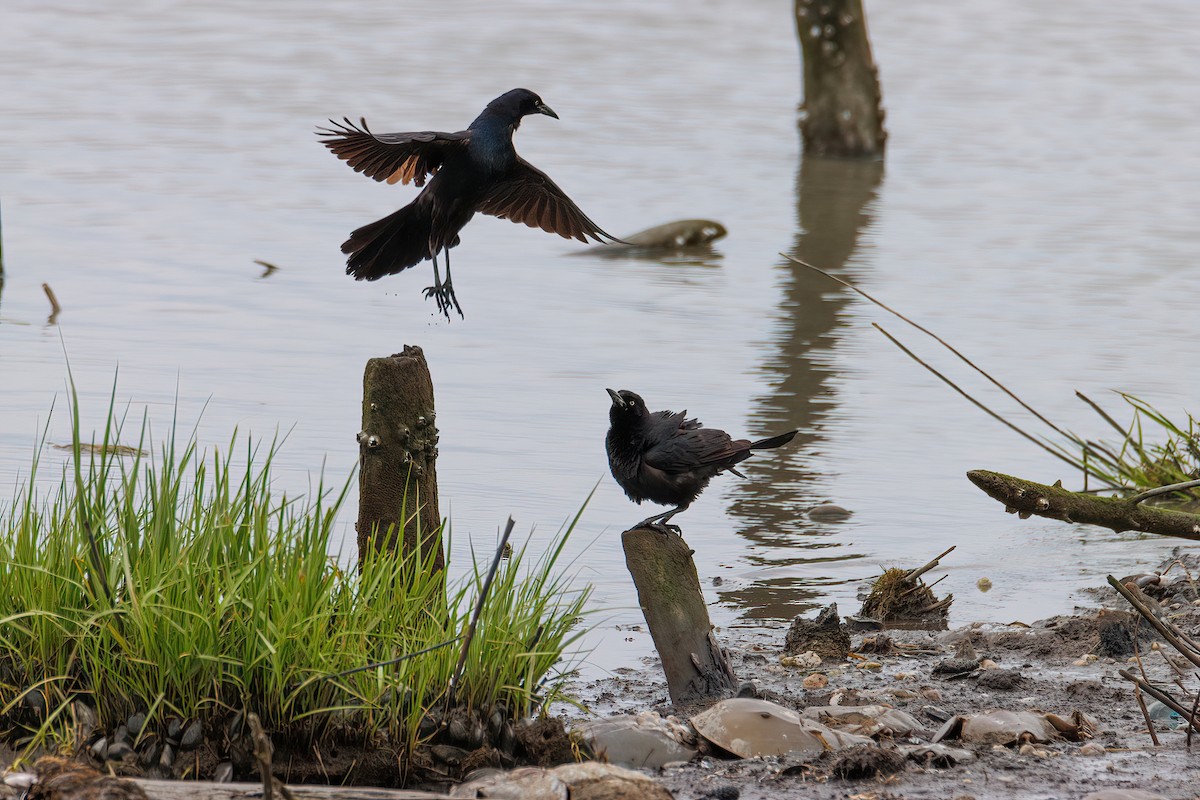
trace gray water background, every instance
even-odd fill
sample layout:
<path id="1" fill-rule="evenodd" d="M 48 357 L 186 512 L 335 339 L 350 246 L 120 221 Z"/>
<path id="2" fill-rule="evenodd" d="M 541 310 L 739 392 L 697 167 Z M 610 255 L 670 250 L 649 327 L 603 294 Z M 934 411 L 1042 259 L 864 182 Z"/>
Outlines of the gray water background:
<path id="1" fill-rule="evenodd" d="M 801 89 L 790 3 L 574 3 L 58 2 L 8 0 L 0 11 L 0 100 L 5 128 L 0 164 L 6 282 L 0 301 L 0 485 L 10 498 L 57 395 L 50 442 L 70 438 L 63 400 L 69 357 L 89 427 L 101 424 L 117 367 L 117 401 L 165 432 L 174 413 L 208 445 L 223 447 L 234 427 L 263 438 L 289 432 L 275 472 L 279 490 L 304 491 L 321 468 L 334 483 L 353 473 L 364 360 L 417 343 L 429 357 L 437 391 L 442 511 L 451 517 L 459 568 L 471 545 L 488 552 L 509 513 L 537 552 L 599 483 L 569 549 L 577 579 L 594 583 L 600 626 L 586 641 L 593 671 L 631 664 L 650 652 L 619 544 L 619 532 L 651 511 L 630 505 L 606 473 L 607 386 L 638 390 L 654 408 L 686 408 L 708 424 L 755 437 L 798 426 L 796 444 L 746 464 L 747 481 L 723 477 L 680 519 L 720 627 L 772 625 L 831 600 L 853 612 L 856 592 L 883 566 L 917 564 L 955 544 L 941 588 L 956 594 L 952 621 L 1036 619 L 1088 601 L 1079 589 L 1157 562 L 1175 542 L 1008 516 L 964 479 L 965 470 L 982 467 L 1077 486 L 1079 477 L 969 406 L 871 329 L 878 321 L 1013 419 L 1029 421 L 945 352 L 863 300 L 779 257 L 782 250 L 831 269 L 940 333 L 1062 426 L 1103 438 L 1111 432 L 1072 395 L 1079 389 L 1128 419 L 1114 389 L 1135 393 L 1174 417 L 1196 409 L 1200 232 L 1200 118 L 1194 81 L 1200 73 L 1200 5 L 1186 0 L 1134 4 L 869 3 L 870 26 L 891 132 L 884 164 L 803 159 L 794 122 Z M 349 231 L 408 202 L 412 188 L 376 184 L 352 172 L 317 144 L 311 130 L 327 118 L 365 116 L 374 130 L 461 129 L 495 96 L 516 85 L 535 89 L 562 119 L 529 118 L 516 136 L 519 152 L 548 173 L 604 228 L 619 235 L 680 217 L 713 217 L 730 229 L 713 256 L 691 263 L 576 257 L 577 245 L 503 221 L 477 217 L 455 252 L 456 287 L 468 318 L 445 324 L 422 297 L 428 266 L 371 285 L 347 279 L 338 247 Z M 828 499 L 855 511 L 848 523 L 815 524 L 803 510 Z M 51 326 L 41 283 L 52 285 L 65 310 Z M 353 507 L 341 519 L 349 555 Z M 263 280 L 257 258 L 281 268 Z"/>

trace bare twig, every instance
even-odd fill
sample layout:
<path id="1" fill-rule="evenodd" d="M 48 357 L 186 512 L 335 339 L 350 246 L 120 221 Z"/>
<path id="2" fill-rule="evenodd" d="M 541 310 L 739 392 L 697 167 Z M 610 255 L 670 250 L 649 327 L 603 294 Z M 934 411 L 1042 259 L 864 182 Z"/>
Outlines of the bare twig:
<path id="1" fill-rule="evenodd" d="M 273 747 L 269 737 L 265 732 L 257 715 L 252 712 L 245 717 L 250 728 L 253 744 L 253 753 L 263 784 L 263 800 L 273 800 L 276 789 L 284 800 L 294 800 L 292 794 L 285 784 L 274 776 L 272 766 Z"/>
<path id="2" fill-rule="evenodd" d="M 478 621 L 491 586 L 500 563 L 504 556 L 504 552 L 510 536 L 515 526 L 515 521 L 509 517 L 499 545 L 489 571 L 481 588 L 463 643 L 458 662 L 451 677 L 447 694 L 447 706 L 451 705 L 468 655 L 470 645 L 474 637 Z"/>
<path id="3" fill-rule="evenodd" d="M 414 657 L 422 655 L 450 645 L 461 640 L 464 636 L 460 635 L 437 644 L 388 660 L 369 664 L 353 668 L 340 672 L 318 677 L 323 680 L 330 680 L 348 676 L 359 672 L 397 664 Z"/>
<path id="4" fill-rule="evenodd" d="M 1196 693 L 1191 711 L 1191 715 L 1193 719 L 1197 719 L 1197 711 L 1200 710 L 1200 692 Z M 1193 726 L 1189 726 L 1187 733 L 1186 745 L 1188 750 L 1191 751 L 1192 741 Z"/>
<path id="5" fill-rule="evenodd" d="M 1034 409 L 991 375 L 973 362 L 962 353 L 933 332 L 903 315 L 847 281 L 808 263 L 782 253 L 782 256 L 802 266 L 815 271 L 856 292 L 871 302 L 934 339 L 969 366 L 979 373 L 1035 417 L 1060 435 L 1070 438 L 1072 437 Z"/>
<path id="6" fill-rule="evenodd" d="M 1127 499 L 1131 502 L 1135 504 L 1154 497 L 1200 486 L 1200 480 L 1194 480 L 1152 488 Z"/>
<path id="7" fill-rule="evenodd" d="M 1195 666 L 1200 667 L 1200 654 L 1194 650 L 1194 644 L 1189 648 L 1185 639 L 1178 636 L 1172 628 L 1159 619 L 1147 605 L 1138 596 L 1141 592 L 1135 588 L 1131 590 L 1110 574 L 1106 581 L 1123 596 L 1139 614 L 1143 617 L 1174 647 Z"/>
<path id="8" fill-rule="evenodd" d="M 1135 684 L 1134 691 L 1136 701 L 1140 709 L 1146 723 L 1148 732 L 1154 746 L 1161 746 L 1141 691 L 1140 687 Z M 1191 730 L 1189 727 L 1189 735 Z"/>
<path id="9" fill-rule="evenodd" d="M 907 581 L 914 581 L 923 574 L 928 571 L 939 565 L 941 559 L 956 549 L 956 546 L 951 546 L 926 564 L 907 573 L 903 578 Z"/>
<path id="10" fill-rule="evenodd" d="M 1147 725 L 1147 729 L 1154 746 L 1160 745 L 1157 735 L 1139 686 L 1135 685 L 1134 689 L 1135 697 Z M 1139 614 L 1135 619 L 1132 637 L 1132 644 L 1137 665 L 1143 679 L 1149 682 L 1140 653 L 1139 638 L 1142 618 Z"/>
<path id="11" fill-rule="evenodd" d="M 264 267 L 264 271 L 260 276 L 260 278 L 266 278 L 279 269 L 276 265 L 265 261 L 256 259 L 253 263 Z"/>
<path id="12" fill-rule="evenodd" d="M 61 311 L 61 307 L 52 289 L 47 283 L 43 283 L 42 287 L 51 305 L 51 313 L 47 320 L 49 324 L 55 324 L 57 317 Z"/>
<path id="13" fill-rule="evenodd" d="M 1136 449 L 1140 450 L 1130 436 L 1128 431 L 1122 427 L 1106 412 L 1096 403 L 1082 393 L 1076 390 L 1076 396 L 1088 405 L 1117 431 L 1125 441 Z"/>
<path id="14" fill-rule="evenodd" d="M 1122 677 L 1132 682 L 1142 691 L 1149 695 L 1180 715 L 1191 727 L 1200 730 L 1200 723 L 1192 716 L 1187 708 L 1183 706 L 1167 693 L 1147 682 L 1142 680 L 1126 670 L 1120 669 L 1117 673 Z"/>
<path id="15" fill-rule="evenodd" d="M 1068 464 L 1073 468 L 1078 468 L 1078 464 L 1069 458 L 1012 423 L 972 396 L 940 372 L 917 356 L 877 323 L 871 324 L 882 333 L 895 345 L 907 355 L 953 389 L 970 402 L 996 420 L 1060 460 Z M 1095 477 L 1103 480 L 1102 476 Z"/>

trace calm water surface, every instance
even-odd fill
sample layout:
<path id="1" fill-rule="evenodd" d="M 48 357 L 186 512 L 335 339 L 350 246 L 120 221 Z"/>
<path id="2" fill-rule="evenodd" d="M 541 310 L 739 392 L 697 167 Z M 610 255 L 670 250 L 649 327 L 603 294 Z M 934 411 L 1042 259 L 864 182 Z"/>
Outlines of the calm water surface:
<path id="1" fill-rule="evenodd" d="M 1050 7 L 987 2 L 872 4 L 870 21 L 891 131 L 886 164 L 804 160 L 797 143 L 798 57 L 788 3 L 313 3 L 8 1 L 3 7 L 0 96 L 6 128 L 0 163 L 6 281 L 0 301 L 0 480 L 9 498 L 56 395 L 62 396 L 69 356 L 90 425 L 99 423 L 118 366 L 118 397 L 165 428 L 175 407 L 209 444 L 223 444 L 234 427 L 262 436 L 291 431 L 278 464 L 280 488 L 302 491 L 320 468 L 340 481 L 354 470 L 363 362 L 418 343 L 429 357 L 437 388 L 442 512 L 452 516 L 455 548 L 488 547 L 509 513 L 539 548 L 598 486 L 572 548 L 579 579 L 593 582 L 607 622 L 588 642 L 597 671 L 632 663 L 650 650 L 624 566 L 618 532 L 650 512 L 629 504 L 606 473 L 607 386 L 636 389 L 655 407 L 686 408 L 709 424 L 754 437 L 798 426 L 796 444 L 745 465 L 749 481 L 724 477 L 680 518 L 720 626 L 772 624 L 834 599 L 851 612 L 857 590 L 883 565 L 920 563 L 953 543 L 959 550 L 945 563 L 956 621 L 1030 619 L 1070 609 L 1081 588 L 1159 560 L 1173 543 L 1007 516 L 962 477 L 977 466 L 1077 484 L 1057 463 L 982 415 L 897 351 L 870 326 L 877 320 L 1008 414 L 1017 414 L 978 378 L 876 308 L 778 256 L 786 251 L 839 273 L 948 338 L 1060 424 L 1096 437 L 1108 432 L 1072 395 L 1078 389 L 1120 410 L 1109 389 L 1129 390 L 1174 415 L 1196 408 L 1200 232 L 1200 115 L 1187 92 L 1200 68 L 1200 4 L 1170 0 L 1109 9 L 1073 0 Z M 422 297 L 428 266 L 369 286 L 346 279 L 338 247 L 349 231 L 408 202 L 412 189 L 374 184 L 333 159 L 310 133 L 328 117 L 365 116 L 375 130 L 460 129 L 493 97 L 517 85 L 537 90 L 563 119 L 530 118 L 518 133 L 518 150 L 557 180 L 601 226 L 619 235 L 676 218 L 712 217 L 731 231 L 701 263 L 575 257 L 576 245 L 484 216 L 467 227 L 454 267 L 467 320 L 445 324 Z M 814 524 L 803 510 L 829 499 L 856 512 L 846 524 Z M 52 326 L 40 283 L 51 283 L 65 310 Z M 51 422 L 51 442 L 68 437 L 62 414 Z M 264 280 L 255 258 L 281 267 Z M 996 587 L 984 596 L 974 584 L 986 575 Z"/>

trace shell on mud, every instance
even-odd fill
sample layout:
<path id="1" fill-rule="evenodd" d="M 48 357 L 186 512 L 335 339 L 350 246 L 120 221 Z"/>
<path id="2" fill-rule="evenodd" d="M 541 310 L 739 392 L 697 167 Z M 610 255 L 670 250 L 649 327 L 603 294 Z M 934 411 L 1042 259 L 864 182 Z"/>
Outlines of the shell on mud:
<path id="1" fill-rule="evenodd" d="M 455 787 L 450 791 L 450 797 L 459 798 L 487 797 L 503 800 L 566 800 L 570 797 L 638 798 L 642 800 L 670 800 L 671 794 L 653 779 L 640 773 L 614 765 L 591 762 L 564 765 L 550 769 L 527 767 L 506 772 L 497 770 L 482 771 L 475 779 Z"/>
<path id="2" fill-rule="evenodd" d="M 698 754 L 693 741 L 689 744 L 681 739 L 686 728 L 671 725 L 655 713 L 636 715 L 618 715 L 606 719 L 586 721 L 575 728 L 596 754 L 613 764 L 636 768 L 658 768 L 667 763 L 690 760 Z"/>
<path id="3" fill-rule="evenodd" d="M 526 767 L 510 771 L 490 770 L 468 782 L 455 787 L 450 792 L 450 797 L 461 798 L 487 797 L 502 800 L 568 800 L 569 795 L 567 785 L 545 769 L 533 767 Z"/>
<path id="4" fill-rule="evenodd" d="M 1042 743 L 1057 739 L 1076 741 L 1090 738 L 1096 730 L 1096 722 L 1089 717 L 1077 711 L 1065 719 L 1056 715 L 1027 711 L 1014 711 L 999 709 L 992 709 L 971 715 L 951 717 L 933 738 L 933 742 L 956 738 L 972 743 L 1005 745 L 1023 741 Z"/>
<path id="5" fill-rule="evenodd" d="M 888 733 L 897 738 L 904 737 L 922 728 L 922 724 L 907 712 L 881 705 L 868 705 L 866 706 L 810 706 L 804 710 L 803 717 L 846 732 L 871 737 L 881 733 Z"/>
<path id="6" fill-rule="evenodd" d="M 692 725 L 706 739 L 727 751 L 744 758 L 759 756 L 790 754 L 808 756 L 870 742 L 869 738 L 836 731 L 811 720 L 804 719 L 795 711 L 769 701 L 751 698 L 734 698 L 722 701 L 691 718 Z"/>

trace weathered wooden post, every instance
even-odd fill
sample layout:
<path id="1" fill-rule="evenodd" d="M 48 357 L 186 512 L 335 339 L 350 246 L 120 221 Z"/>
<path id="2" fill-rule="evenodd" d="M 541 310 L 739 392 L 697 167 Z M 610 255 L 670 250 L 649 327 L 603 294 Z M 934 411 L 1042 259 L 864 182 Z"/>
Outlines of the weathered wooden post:
<path id="1" fill-rule="evenodd" d="M 436 470 L 438 432 L 435 423 L 434 395 L 430 372 L 420 347 L 405 345 L 402 352 L 386 358 L 369 358 L 364 373 L 362 429 L 358 435 L 360 457 L 357 538 L 360 563 L 368 551 L 401 547 L 401 553 L 428 553 L 433 547 L 432 566 L 439 571 L 444 565 L 441 545 Z"/>
<path id="2" fill-rule="evenodd" d="M 727 657 L 716 640 L 703 597 L 691 550 L 680 536 L 644 527 L 624 531 L 622 538 L 626 562 L 638 592 L 639 601 L 664 670 L 672 703 L 681 706 L 713 702 L 731 695 L 737 690 L 737 679 Z"/>
<path id="3" fill-rule="evenodd" d="M 799 123 L 806 153 L 819 156 L 852 157 L 881 156 L 884 151 L 886 136 L 877 67 L 873 61 L 862 0 L 794 0 L 794 10 L 798 34 L 803 52 L 804 115 Z"/>

